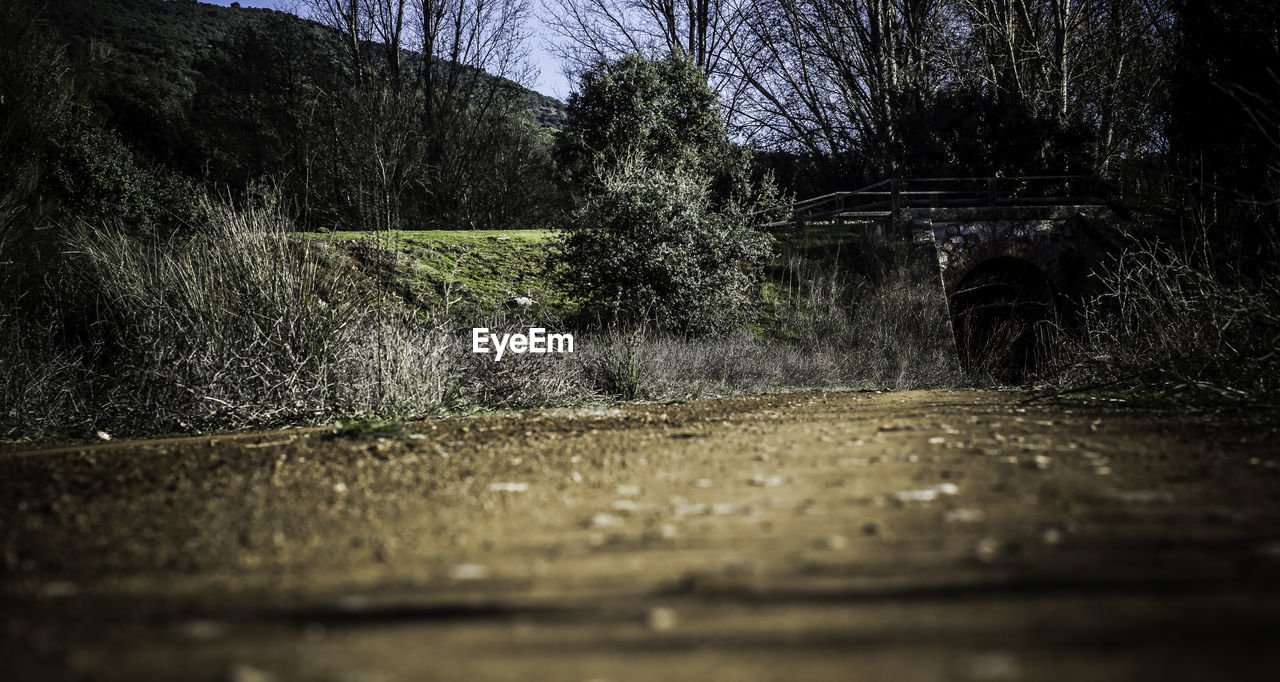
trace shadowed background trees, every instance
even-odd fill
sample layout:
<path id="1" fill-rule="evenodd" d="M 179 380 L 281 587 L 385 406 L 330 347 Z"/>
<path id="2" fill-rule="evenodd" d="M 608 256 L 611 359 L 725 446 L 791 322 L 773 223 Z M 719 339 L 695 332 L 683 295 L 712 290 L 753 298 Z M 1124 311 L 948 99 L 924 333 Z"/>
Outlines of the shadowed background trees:
<path id="1" fill-rule="evenodd" d="M 754 162 L 800 196 L 853 187 L 888 176 L 1097 173 L 1117 183 L 1134 201 L 1152 205 L 1195 201 L 1194 220 L 1221 218 L 1233 201 L 1257 223 L 1274 194 L 1274 79 L 1276 8 L 1263 0 L 1050 0 L 695 0 L 685 1 L 552 0 L 549 23 L 574 78 L 623 56 L 659 64 L 678 54 L 706 79 L 732 143 L 757 150 Z M 564 216 L 560 188 L 583 176 L 582 168 L 555 166 L 551 148 L 578 145 L 582 139 L 555 141 L 563 107 L 520 86 L 529 76 L 526 52 L 535 27 L 528 0 L 308 0 L 300 5 L 309 22 L 284 13 L 155 0 L 51 0 L 40 10 L 88 111 L 141 161 L 238 192 L 264 179 L 281 188 L 307 226 L 510 227 L 554 224 Z"/>
<path id="2" fill-rule="evenodd" d="M 42 24 L 53 48 L 61 50 L 66 80 L 101 127 L 117 136 L 138 159 L 238 196 L 263 183 L 280 188 L 305 226 L 362 229 L 393 227 L 515 227 L 541 225 L 550 220 L 550 124 L 557 125 L 563 105 L 524 88 L 529 72 L 524 58 L 529 24 L 524 3 L 453 0 L 439 3 L 373 0 L 301 3 L 307 19 L 282 12 L 157 0 L 52 0 L 41 4 L 16 3 L 24 15 Z"/>
<path id="3" fill-rule="evenodd" d="M 229 105 L 213 109 L 233 117 L 233 127 L 242 131 L 243 148 L 228 158 L 228 173 L 252 177 L 268 175 L 292 191 L 308 224 L 390 229 L 408 226 L 473 228 L 533 226 L 545 220 L 550 166 L 547 137 L 529 116 L 530 93 L 517 83 L 529 77 L 524 58 L 528 7 L 517 1 L 307 0 L 302 9 L 318 26 L 282 15 L 248 26 L 229 37 L 216 55 L 222 63 L 203 69 L 211 102 L 223 98 Z"/>
<path id="4" fill-rule="evenodd" d="M 690 56 L 720 90 L 725 118 L 737 135 L 762 147 L 818 160 L 822 170 L 865 178 L 1002 171 L 1008 174 L 1049 170 L 1075 172 L 1108 171 L 1116 159 L 1150 149 L 1161 109 L 1176 5 L 1134 0 L 1056 0 L 1032 3 L 1019 0 L 740 0 L 736 2 L 625 3 L 602 0 L 555 0 L 558 11 L 552 25 L 566 40 L 565 54 L 579 71 L 590 65 L 590 58 L 632 52 L 659 56 L 676 51 Z"/>
<path id="5" fill-rule="evenodd" d="M 1162 228 L 1200 233 L 1219 223 L 1228 236 L 1252 230 L 1248 250 L 1274 246 L 1277 146 L 1277 7 L 1266 0 L 1046 0 L 749 0 L 694 2 L 555 0 L 551 28 L 559 34 L 569 68 L 579 75 L 601 58 L 638 53 L 653 59 L 681 53 L 707 75 L 721 102 L 720 114 L 736 140 L 763 150 L 758 160 L 776 171 L 779 181 L 802 196 L 855 187 L 884 177 L 1093 173 L 1111 181 L 1128 204 L 1158 215 Z"/>

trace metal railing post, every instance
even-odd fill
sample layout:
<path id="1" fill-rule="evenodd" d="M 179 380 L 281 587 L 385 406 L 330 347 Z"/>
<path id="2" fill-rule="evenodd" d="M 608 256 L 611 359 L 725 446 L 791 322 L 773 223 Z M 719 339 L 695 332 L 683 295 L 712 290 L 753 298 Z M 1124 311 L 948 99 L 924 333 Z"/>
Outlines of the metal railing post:
<path id="1" fill-rule="evenodd" d="M 996 207 L 996 180 L 993 176 L 986 179 L 986 187 L 987 203 L 988 207 Z"/>

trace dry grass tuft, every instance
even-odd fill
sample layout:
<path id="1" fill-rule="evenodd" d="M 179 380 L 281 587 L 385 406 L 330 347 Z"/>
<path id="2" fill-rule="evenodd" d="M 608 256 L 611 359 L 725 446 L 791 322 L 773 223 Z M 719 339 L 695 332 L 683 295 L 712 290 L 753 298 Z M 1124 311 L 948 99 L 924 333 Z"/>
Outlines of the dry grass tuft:
<path id="1" fill-rule="evenodd" d="M 1060 335 L 1051 381 L 1058 386 L 1109 388 L 1167 394 L 1194 394 L 1240 401 L 1273 400 L 1280 392 L 1280 283 L 1273 277 L 1243 278 L 1220 261 L 1185 256 L 1162 247 L 1136 244 L 1119 256 L 1102 276 L 1103 292 L 1087 306 L 1083 334 L 1077 339 L 1065 334 Z"/>

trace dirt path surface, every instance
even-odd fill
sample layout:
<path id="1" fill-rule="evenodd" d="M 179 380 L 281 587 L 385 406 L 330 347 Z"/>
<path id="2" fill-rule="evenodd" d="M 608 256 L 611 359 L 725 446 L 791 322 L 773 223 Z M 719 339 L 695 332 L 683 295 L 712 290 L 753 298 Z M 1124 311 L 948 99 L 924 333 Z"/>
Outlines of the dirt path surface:
<path id="1" fill-rule="evenodd" d="M 6 680 L 51 679 L 286 681 L 505 680 L 1146 680 L 1275 679 L 1280 653 L 1280 433 L 1273 424 L 1102 407 L 1024 403 L 1022 394 L 998 392 L 917 392 L 874 394 L 800 394 L 411 423 L 393 437 L 338 437 L 321 430 L 131 443 L 0 454 L 0 659 Z"/>

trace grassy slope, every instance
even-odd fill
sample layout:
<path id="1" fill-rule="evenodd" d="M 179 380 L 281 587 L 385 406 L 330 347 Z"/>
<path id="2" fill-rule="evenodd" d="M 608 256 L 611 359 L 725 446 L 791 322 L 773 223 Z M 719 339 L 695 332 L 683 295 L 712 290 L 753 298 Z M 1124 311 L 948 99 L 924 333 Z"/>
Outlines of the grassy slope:
<path id="1" fill-rule="evenodd" d="M 385 291 L 392 292 L 404 302 L 426 311 L 443 311 L 447 297 L 450 312 L 481 315 L 513 308 L 513 298 L 527 296 L 536 302 L 534 313 L 556 316 L 565 311 L 567 302 L 547 274 L 549 243 L 557 233 L 553 230 L 402 230 L 383 235 L 359 231 L 303 233 L 307 238 L 329 242 L 354 258 L 357 270 L 362 276 L 378 272 Z M 764 304 L 751 328 L 760 336 L 794 344 L 796 335 L 779 317 L 780 309 L 806 294 L 793 274 L 786 272 L 786 255 L 768 271 L 762 290 Z M 775 235 L 784 253 L 796 249 L 815 251 L 815 244 L 829 245 L 846 236 L 815 229 L 803 237 L 786 232 Z M 378 254 L 377 246 L 389 247 L 397 255 L 394 261 Z"/>
<path id="2" fill-rule="evenodd" d="M 367 287 L 376 271 L 383 290 L 416 308 L 432 313 L 447 311 L 480 321 L 486 315 L 516 308 L 513 299 L 524 296 L 534 300 L 533 314 L 545 317 L 560 317 L 568 310 L 568 302 L 551 280 L 547 271 L 549 244 L 557 232 L 550 230 L 403 230 L 381 235 L 358 231 L 303 233 L 308 238 L 330 243 L 354 259 L 352 275 L 361 277 Z M 767 273 L 762 289 L 763 304 L 750 328 L 761 337 L 792 345 L 798 341 L 795 330 L 784 319 L 784 310 L 809 294 L 795 273 L 789 273 L 785 254 Z M 784 253 L 797 249 L 815 251 L 814 244 L 839 242 L 840 235 L 814 230 L 803 237 L 786 232 L 775 235 Z M 379 253 L 377 246 L 389 247 L 396 255 L 394 261 Z"/>
<path id="3" fill-rule="evenodd" d="M 452 312 L 467 315 L 485 315 L 512 308 L 516 297 L 528 297 L 535 301 L 534 312 L 553 315 L 561 310 L 564 301 L 549 281 L 546 269 L 549 240 L 556 234 L 548 230 L 458 231 L 399 231 L 380 236 L 359 232 L 305 233 L 308 238 L 330 242 L 357 260 L 365 272 L 381 272 L 379 279 L 388 290 L 410 305 L 429 312 Z M 389 247 L 396 257 L 390 258 L 378 246 Z"/>
<path id="4" fill-rule="evenodd" d="M 523 230 L 402 230 L 392 231 L 391 236 L 400 241 L 411 243 L 471 244 L 502 241 L 500 238 L 505 236 L 514 241 L 529 244 L 542 243 L 551 239 L 556 234 L 554 230 L 534 229 Z M 321 233 L 307 233 L 313 237 L 319 237 L 342 241 L 368 238 L 371 233 L 362 231 L 334 231 Z"/>

